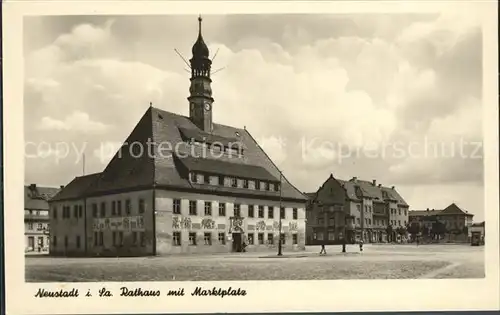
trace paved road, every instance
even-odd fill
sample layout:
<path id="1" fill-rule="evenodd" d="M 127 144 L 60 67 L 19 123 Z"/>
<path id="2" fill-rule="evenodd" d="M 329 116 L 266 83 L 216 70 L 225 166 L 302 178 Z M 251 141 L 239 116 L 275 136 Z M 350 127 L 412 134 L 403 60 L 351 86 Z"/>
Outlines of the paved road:
<path id="1" fill-rule="evenodd" d="M 357 245 L 348 245 L 346 254 L 341 253 L 341 246 L 327 246 L 327 255 L 319 255 L 319 247 L 313 246 L 300 253 L 284 253 L 283 257 L 277 257 L 275 253 L 235 253 L 208 255 L 188 255 L 157 257 L 119 258 L 70 258 L 30 257 L 26 259 L 26 280 L 35 282 L 54 281 L 122 281 L 221 280 L 288 280 L 329 279 L 358 279 L 475 278 L 484 277 L 484 248 L 465 245 L 376 245 L 367 244 L 361 254 Z"/>

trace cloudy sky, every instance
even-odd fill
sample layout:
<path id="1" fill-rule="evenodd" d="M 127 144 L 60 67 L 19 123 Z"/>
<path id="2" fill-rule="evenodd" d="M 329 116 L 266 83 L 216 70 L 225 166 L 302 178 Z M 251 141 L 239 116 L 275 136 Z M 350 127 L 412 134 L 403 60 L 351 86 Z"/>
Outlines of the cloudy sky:
<path id="1" fill-rule="evenodd" d="M 482 36 L 480 24 L 473 14 L 458 16 L 450 14 L 420 15 L 345 14 L 341 15 L 256 15 L 204 16 L 203 34 L 213 56 L 218 49 L 213 69 L 225 68 L 213 76 L 214 120 L 219 123 L 247 128 L 284 172 L 288 179 L 302 191 L 315 191 L 332 172 L 339 179 L 356 177 L 396 187 L 413 209 L 442 208 L 453 202 L 476 215 L 475 220 L 483 220 L 483 178 L 481 94 L 482 84 Z M 75 176 L 82 175 L 81 151 L 86 151 L 86 173 L 102 171 L 120 141 L 125 139 L 151 103 L 156 107 L 188 116 L 189 74 L 174 48 L 189 59 L 192 45 L 196 39 L 198 23 L 195 16 L 61 16 L 24 18 L 25 95 L 26 183 L 56 186 L 67 183 Z"/>

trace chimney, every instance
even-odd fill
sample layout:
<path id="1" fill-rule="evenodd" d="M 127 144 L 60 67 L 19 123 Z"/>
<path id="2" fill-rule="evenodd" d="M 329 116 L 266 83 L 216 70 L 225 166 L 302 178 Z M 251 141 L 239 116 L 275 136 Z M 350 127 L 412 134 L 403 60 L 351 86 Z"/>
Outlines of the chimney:
<path id="1" fill-rule="evenodd" d="M 354 177 L 350 180 L 356 182 L 357 181 L 357 177 Z"/>
<path id="2" fill-rule="evenodd" d="M 376 181 L 377 180 L 373 179 L 373 186 L 376 186 Z"/>
<path id="3" fill-rule="evenodd" d="M 395 188 L 395 186 L 392 186 L 391 189 L 394 190 Z"/>
<path id="4" fill-rule="evenodd" d="M 429 209 L 428 207 L 426 211 L 429 211 Z"/>
<path id="5" fill-rule="evenodd" d="M 31 190 L 35 190 L 36 188 L 36 184 L 30 184 L 29 186 Z"/>
<path id="6" fill-rule="evenodd" d="M 63 189 L 65 186 L 64 185 L 60 185 L 60 189 Z"/>
<path id="7" fill-rule="evenodd" d="M 381 184 L 378 184 L 378 187 L 381 188 Z"/>

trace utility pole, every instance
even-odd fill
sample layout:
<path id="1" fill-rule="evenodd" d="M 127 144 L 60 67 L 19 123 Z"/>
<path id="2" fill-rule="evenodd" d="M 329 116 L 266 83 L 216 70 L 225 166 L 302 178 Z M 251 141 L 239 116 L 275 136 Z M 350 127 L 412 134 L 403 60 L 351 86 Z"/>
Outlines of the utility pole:
<path id="1" fill-rule="evenodd" d="M 282 220 L 281 216 L 282 202 L 282 173 L 280 170 L 280 184 L 279 189 L 280 193 L 279 198 L 279 235 L 278 252 L 277 256 L 282 256 Z"/>

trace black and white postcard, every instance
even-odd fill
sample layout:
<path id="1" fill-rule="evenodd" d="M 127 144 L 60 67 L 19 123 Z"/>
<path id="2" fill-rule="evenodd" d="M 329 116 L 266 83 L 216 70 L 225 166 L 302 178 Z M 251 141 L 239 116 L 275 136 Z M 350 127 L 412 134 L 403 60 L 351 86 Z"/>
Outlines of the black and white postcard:
<path id="1" fill-rule="evenodd" d="M 36 2 L 3 2 L 4 211 L 7 311 L 18 314 L 222 312 L 484 310 L 499 308 L 499 266 L 497 14 L 495 1 L 404 2 L 172 2 L 168 1 Z"/>

